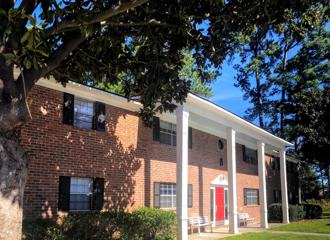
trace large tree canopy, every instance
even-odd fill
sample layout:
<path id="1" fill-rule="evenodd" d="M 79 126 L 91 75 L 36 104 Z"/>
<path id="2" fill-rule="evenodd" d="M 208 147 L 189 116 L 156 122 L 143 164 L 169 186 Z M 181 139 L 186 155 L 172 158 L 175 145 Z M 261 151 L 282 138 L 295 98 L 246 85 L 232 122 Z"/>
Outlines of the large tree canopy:
<path id="1" fill-rule="evenodd" d="M 0 0 L 0 7 L 0 171 L 0 239 L 19 239 L 21 231 L 21 208 L 26 177 L 27 156 L 19 141 L 20 127 L 28 122 L 29 112 L 26 98 L 34 85 L 42 77 L 52 76 L 64 85 L 69 80 L 86 83 L 90 77 L 100 82 L 114 84 L 123 79 L 123 90 L 127 98 L 138 96 L 143 106 L 140 113 L 147 124 L 156 111 L 174 110 L 175 106 L 172 102 L 183 103 L 191 85 L 191 81 L 184 81 L 179 75 L 184 63 L 183 49 L 192 51 L 199 77 L 204 81 L 209 81 L 211 69 L 219 67 L 225 58 L 235 47 L 237 33 L 249 34 L 260 28 L 260 37 L 264 36 L 268 29 L 288 20 L 284 17 L 287 10 L 296 14 L 303 12 L 312 4 L 319 1 L 314 0 L 298 1 L 276 0 L 272 1 L 242 0 L 223 1 L 219 0 L 166 0 L 162 1 L 150 0 L 140 0 L 104 1 L 100 0 L 70 1 L 44 0 Z M 18 78 L 14 73 L 18 68 Z M 121 78 L 125 74 L 130 77 Z"/>

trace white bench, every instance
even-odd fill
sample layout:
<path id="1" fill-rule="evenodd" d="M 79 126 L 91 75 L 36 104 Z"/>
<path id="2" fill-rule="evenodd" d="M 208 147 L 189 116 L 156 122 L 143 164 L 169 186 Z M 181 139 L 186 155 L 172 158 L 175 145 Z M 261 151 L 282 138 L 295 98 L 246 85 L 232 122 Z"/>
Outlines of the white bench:
<path id="1" fill-rule="evenodd" d="M 213 224 L 209 221 L 207 216 L 200 216 L 196 217 L 189 217 L 188 219 L 188 223 L 191 230 L 191 235 L 193 232 L 193 228 L 196 227 L 198 228 L 198 233 L 200 233 L 200 227 L 205 226 L 210 226 L 211 230 L 211 232 L 213 232 L 212 225 Z"/>
<path id="2" fill-rule="evenodd" d="M 254 220 L 254 218 L 250 218 L 248 213 L 238 213 L 238 224 L 240 227 L 243 223 L 243 226 L 248 226 L 246 225 L 250 222 L 253 222 Z"/>

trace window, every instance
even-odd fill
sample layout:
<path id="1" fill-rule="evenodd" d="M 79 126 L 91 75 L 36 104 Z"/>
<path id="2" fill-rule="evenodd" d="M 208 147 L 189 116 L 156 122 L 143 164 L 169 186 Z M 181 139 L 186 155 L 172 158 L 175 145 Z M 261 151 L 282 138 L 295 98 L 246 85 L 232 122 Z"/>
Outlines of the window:
<path id="1" fill-rule="evenodd" d="M 175 124 L 160 120 L 158 117 L 154 117 L 153 120 L 153 139 L 154 141 L 158 141 L 163 144 L 171 145 L 172 146 L 176 146 L 176 126 Z M 192 129 L 190 126 L 188 129 L 188 147 L 192 149 Z"/>
<path id="2" fill-rule="evenodd" d="M 280 161 L 279 157 L 276 157 L 272 156 L 271 159 L 271 165 L 273 170 L 280 170 Z"/>
<path id="3" fill-rule="evenodd" d="M 162 121 L 160 121 L 160 132 L 159 137 L 160 143 L 166 144 L 169 145 L 176 146 L 176 125 L 168 122 Z"/>
<path id="4" fill-rule="evenodd" d="M 105 131 L 106 109 L 105 104 L 100 102 L 93 102 L 83 99 L 76 97 L 72 94 L 64 93 L 63 110 L 63 123 L 75 126 L 81 128 L 98 130 L 99 131 Z"/>
<path id="5" fill-rule="evenodd" d="M 86 178 L 78 178 L 72 177 L 70 183 L 70 210 L 89 210 L 91 209 L 91 205 L 92 185 L 92 179 Z"/>
<path id="6" fill-rule="evenodd" d="M 244 189 L 244 205 L 258 205 L 259 203 L 259 193 L 258 189 Z"/>
<path id="7" fill-rule="evenodd" d="M 154 185 L 154 207 L 163 208 L 175 208 L 176 206 L 176 184 L 174 183 L 161 183 L 155 182 Z M 192 184 L 188 184 L 188 207 L 191 208 L 193 199 L 192 192 Z"/>
<path id="8" fill-rule="evenodd" d="M 74 126 L 82 128 L 92 129 L 93 117 L 94 109 L 93 105 L 94 106 L 93 102 L 90 102 L 90 101 L 78 98 L 75 98 L 74 103 Z"/>
<path id="9" fill-rule="evenodd" d="M 61 176 L 59 179 L 59 190 L 58 197 L 59 195 L 58 204 L 58 209 L 62 211 L 76 211 L 97 210 L 101 210 L 103 207 L 104 183 L 104 178 L 93 178 L 95 179 L 87 178 L 81 178 L 75 177 Z"/>
<path id="10" fill-rule="evenodd" d="M 274 190 L 274 203 L 280 203 L 281 201 L 281 191 L 279 190 Z"/>
<path id="11" fill-rule="evenodd" d="M 243 145 L 243 161 L 247 162 L 248 163 L 256 165 L 258 163 L 257 158 L 257 150 L 255 150 L 248 148 Z"/>

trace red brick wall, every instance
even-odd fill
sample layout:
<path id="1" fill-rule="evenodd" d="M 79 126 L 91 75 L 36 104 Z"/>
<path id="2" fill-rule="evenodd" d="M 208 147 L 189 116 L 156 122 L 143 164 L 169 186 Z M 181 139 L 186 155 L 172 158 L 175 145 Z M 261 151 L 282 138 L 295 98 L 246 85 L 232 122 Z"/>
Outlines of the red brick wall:
<path id="1" fill-rule="evenodd" d="M 42 87 L 36 86 L 32 91 L 29 98 L 33 120 L 22 129 L 22 143 L 28 151 L 30 158 L 28 176 L 24 202 L 24 211 L 25 217 L 54 217 L 57 213 L 58 187 L 59 176 L 100 177 L 105 178 L 105 209 L 132 209 L 142 206 L 153 206 L 153 188 L 154 182 L 176 182 L 175 162 L 176 158 L 175 147 L 166 145 L 153 141 L 151 128 L 146 128 L 136 114 L 128 111 L 111 106 L 106 106 L 107 132 L 101 132 L 93 130 L 76 128 L 72 126 L 62 124 L 62 109 L 63 93 Z M 227 175 L 226 140 L 224 149 L 218 150 L 218 137 L 193 129 L 193 147 L 189 151 L 189 183 L 193 184 L 193 208 L 189 208 L 189 215 L 210 215 L 210 193 L 211 181 L 221 174 Z M 243 193 L 243 188 L 259 188 L 257 165 L 246 164 L 242 159 L 242 146 L 237 144 L 237 198 L 239 212 L 247 212 L 258 221 L 260 206 L 244 206 Z M 219 157 L 223 158 L 223 166 L 219 165 Z"/>

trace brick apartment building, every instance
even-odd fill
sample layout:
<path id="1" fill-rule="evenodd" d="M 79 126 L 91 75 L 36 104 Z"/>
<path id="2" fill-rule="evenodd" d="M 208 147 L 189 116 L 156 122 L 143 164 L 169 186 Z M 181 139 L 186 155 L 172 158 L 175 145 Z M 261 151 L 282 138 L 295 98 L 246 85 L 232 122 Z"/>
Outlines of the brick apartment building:
<path id="1" fill-rule="evenodd" d="M 70 211 L 84 211 L 93 209 L 114 210 L 131 210 L 143 206 L 155 207 L 177 211 L 182 234 L 186 234 L 187 216 L 208 216 L 215 225 L 228 224 L 231 232 L 237 232 L 237 213 L 245 212 L 263 227 L 267 227 L 267 205 L 274 202 L 283 202 L 284 222 L 288 222 L 288 202 L 297 202 L 298 191 L 297 182 L 296 163 L 285 158 L 285 149 L 289 143 L 261 129 L 223 109 L 190 93 L 184 106 L 179 106 L 176 114 L 163 114 L 154 118 L 153 128 L 147 128 L 137 114 L 141 104 L 129 101 L 119 96 L 70 82 L 65 88 L 54 81 L 41 79 L 28 97 L 33 119 L 22 130 L 22 141 L 29 154 L 28 179 L 25 192 L 24 207 L 24 218 L 40 217 L 53 218 Z"/>

